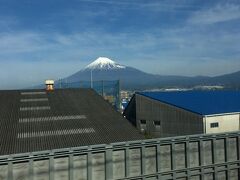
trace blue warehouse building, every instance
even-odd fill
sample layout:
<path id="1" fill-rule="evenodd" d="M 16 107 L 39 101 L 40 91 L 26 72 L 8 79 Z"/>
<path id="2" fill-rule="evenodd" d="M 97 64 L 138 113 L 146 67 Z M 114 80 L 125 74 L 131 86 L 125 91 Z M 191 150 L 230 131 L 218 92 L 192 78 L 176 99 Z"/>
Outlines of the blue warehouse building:
<path id="1" fill-rule="evenodd" d="M 155 137 L 163 137 L 180 135 L 201 134 L 216 133 L 234 131 L 239 131 L 240 122 L 239 124 L 240 118 L 239 114 L 240 110 L 240 91 L 176 91 L 174 92 L 140 92 L 136 93 L 123 113 L 126 118 L 140 130 Z"/>

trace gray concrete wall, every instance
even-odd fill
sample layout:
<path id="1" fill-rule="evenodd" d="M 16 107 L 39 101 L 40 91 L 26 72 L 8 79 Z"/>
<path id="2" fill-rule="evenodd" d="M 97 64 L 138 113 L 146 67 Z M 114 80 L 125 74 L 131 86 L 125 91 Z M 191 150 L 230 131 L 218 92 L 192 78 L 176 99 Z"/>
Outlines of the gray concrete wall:
<path id="1" fill-rule="evenodd" d="M 205 180 L 214 179 L 226 180 L 224 179 L 238 180 L 240 176 L 239 172 L 240 164 L 239 158 L 240 154 L 240 132 L 236 132 L 238 133 L 197 136 L 178 137 L 161 139 L 155 139 L 140 141 L 121 143 L 117 143 L 106 146 L 102 145 L 94 147 L 79 147 L 79 148 L 46 152 L 39 152 L 28 154 L 0 157 L 0 180 L 8 179 L 21 180 L 47 180 L 51 179 L 60 180 L 98 180 L 123 179 L 130 178 L 139 179 L 144 178 L 149 179 L 186 179 L 190 176 L 192 180 L 205 178 Z"/>
<path id="2" fill-rule="evenodd" d="M 199 134 L 204 133 L 203 119 L 202 116 L 173 106 L 154 100 L 138 94 L 136 94 L 136 120 L 137 128 L 140 130 L 144 129 L 146 132 L 154 137 L 166 137 L 184 135 Z M 153 121 L 160 121 L 160 126 L 156 126 Z M 140 123 L 141 120 L 146 120 L 146 126 Z"/>

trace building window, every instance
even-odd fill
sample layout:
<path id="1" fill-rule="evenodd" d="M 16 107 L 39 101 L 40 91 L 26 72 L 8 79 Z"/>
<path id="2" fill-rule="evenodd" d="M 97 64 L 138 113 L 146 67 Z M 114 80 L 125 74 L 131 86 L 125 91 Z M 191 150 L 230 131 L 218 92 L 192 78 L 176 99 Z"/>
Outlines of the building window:
<path id="1" fill-rule="evenodd" d="M 160 121 L 154 121 L 154 125 L 156 126 L 160 126 Z"/>
<path id="2" fill-rule="evenodd" d="M 219 127 L 219 123 L 217 122 L 213 123 L 211 123 L 210 126 L 211 128 L 215 128 Z"/>
<path id="3" fill-rule="evenodd" d="M 144 125 L 146 124 L 146 120 L 140 120 L 140 123 Z"/>

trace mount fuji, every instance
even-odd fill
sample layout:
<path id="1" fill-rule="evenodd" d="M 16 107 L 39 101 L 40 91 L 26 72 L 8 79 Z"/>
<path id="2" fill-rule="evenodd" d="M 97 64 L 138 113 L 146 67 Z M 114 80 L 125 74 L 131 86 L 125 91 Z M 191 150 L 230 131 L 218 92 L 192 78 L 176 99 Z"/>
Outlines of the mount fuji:
<path id="1" fill-rule="evenodd" d="M 91 79 L 91 73 L 93 81 L 107 80 L 120 80 L 123 87 L 127 87 L 127 88 L 135 86 L 145 86 L 147 81 L 147 85 L 150 81 L 154 82 L 156 80 L 157 76 L 143 72 L 135 68 L 119 64 L 112 60 L 106 57 L 100 57 L 88 65 L 83 69 L 68 77 L 64 79 L 68 82 L 86 81 L 90 81 Z"/>
<path id="2" fill-rule="evenodd" d="M 106 57 L 99 57 L 94 61 L 81 70 L 61 80 L 69 83 L 73 82 L 84 81 L 90 81 L 92 76 L 93 81 L 97 81 L 106 80 L 104 81 L 113 80 L 120 80 L 122 88 L 127 89 L 133 89 L 138 90 L 150 88 L 175 87 L 191 87 L 201 85 L 222 85 L 231 87 L 233 85 L 238 88 L 240 85 L 239 78 L 240 80 L 240 71 L 235 73 L 219 76 L 214 77 L 202 76 L 189 77 L 183 76 L 174 76 L 156 75 L 144 72 L 132 67 L 127 66 L 119 64 L 112 60 Z"/>
<path id="3" fill-rule="evenodd" d="M 107 70 L 116 69 L 114 70 L 119 69 L 124 69 L 127 67 L 119 64 L 118 64 L 112 60 L 108 58 L 104 57 L 100 57 L 98 58 L 93 62 L 85 67 L 85 70 Z"/>

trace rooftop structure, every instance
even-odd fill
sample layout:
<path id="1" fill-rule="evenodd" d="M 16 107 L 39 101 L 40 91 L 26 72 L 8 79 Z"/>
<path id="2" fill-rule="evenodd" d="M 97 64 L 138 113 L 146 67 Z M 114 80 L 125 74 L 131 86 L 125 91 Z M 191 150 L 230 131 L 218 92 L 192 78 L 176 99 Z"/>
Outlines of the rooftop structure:
<path id="1" fill-rule="evenodd" d="M 90 89 L 59 89 L 54 91 L 36 90 L 26 90 L 0 91 L 0 142 L 1 146 L 0 151 L 0 155 L 46 150 L 98 144 L 106 144 L 115 142 L 119 142 L 131 140 L 143 139 L 143 136 L 139 134 L 137 130 L 116 111 L 99 95 L 94 91 Z"/>
<path id="2" fill-rule="evenodd" d="M 155 100 L 163 102 L 167 104 L 182 108 L 195 113 L 203 115 L 221 114 L 226 113 L 240 112 L 240 92 L 238 91 L 176 91 L 174 92 L 139 92 L 138 94 L 142 95 Z"/>
<path id="3" fill-rule="evenodd" d="M 240 91 L 178 91 L 174 92 L 137 92 L 126 108 L 123 114 L 126 118 L 140 130 L 155 137 L 163 137 L 183 135 L 198 134 L 205 133 L 203 134 L 236 131 L 240 130 Z"/>
<path id="4" fill-rule="evenodd" d="M 45 89 L 49 91 L 54 90 L 54 80 L 46 80 L 45 83 L 46 87 L 47 88 Z"/>

